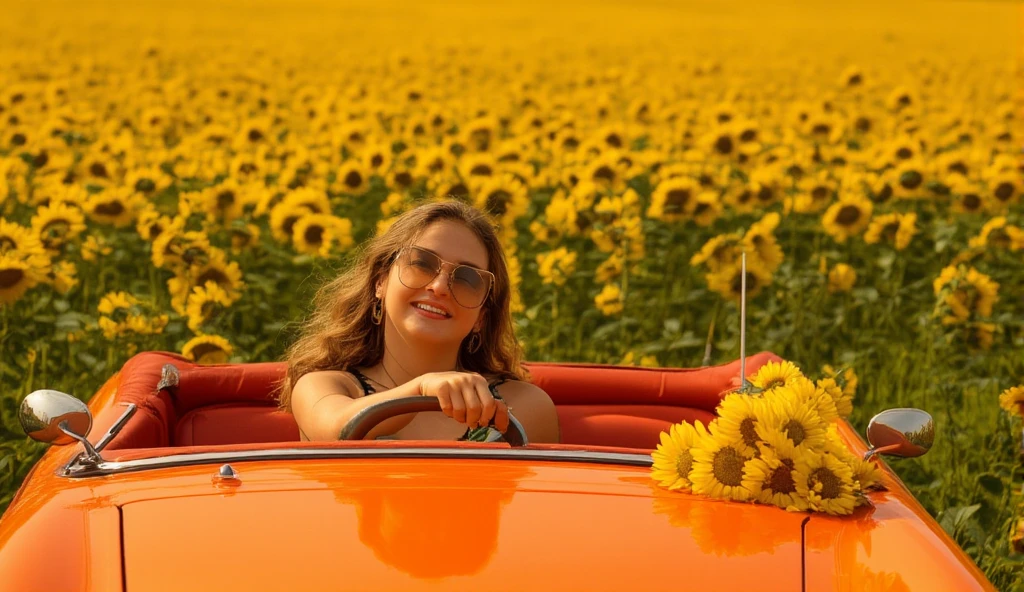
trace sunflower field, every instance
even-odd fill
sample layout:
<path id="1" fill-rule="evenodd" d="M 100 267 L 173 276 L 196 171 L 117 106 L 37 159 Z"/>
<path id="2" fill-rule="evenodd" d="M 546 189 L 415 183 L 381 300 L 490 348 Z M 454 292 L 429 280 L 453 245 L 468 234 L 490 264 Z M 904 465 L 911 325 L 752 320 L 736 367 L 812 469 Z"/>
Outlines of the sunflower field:
<path id="1" fill-rule="evenodd" d="M 916 496 L 1001 590 L 1024 586 L 1021 417 L 1024 412 L 1024 59 L 1022 5 L 1010 2 L 786 3 L 737 2 L 517 2 L 488 6 L 457 0 L 438 5 L 399 1 L 4 2 L 0 33 L 0 509 L 4 508 L 43 448 L 24 437 L 15 415 L 22 396 L 49 387 L 87 398 L 136 351 L 174 350 L 203 363 L 280 360 L 321 281 L 337 272 L 358 244 L 422 200 L 457 198 L 490 212 L 506 244 L 514 285 L 514 311 L 528 359 L 685 367 L 727 362 L 739 356 L 739 254 L 747 253 L 748 350 L 771 350 L 809 374 L 841 372 L 853 387 L 849 421 L 861 431 L 876 412 L 893 407 L 925 408 L 936 420 L 935 446 L 922 458 L 889 461 Z"/>

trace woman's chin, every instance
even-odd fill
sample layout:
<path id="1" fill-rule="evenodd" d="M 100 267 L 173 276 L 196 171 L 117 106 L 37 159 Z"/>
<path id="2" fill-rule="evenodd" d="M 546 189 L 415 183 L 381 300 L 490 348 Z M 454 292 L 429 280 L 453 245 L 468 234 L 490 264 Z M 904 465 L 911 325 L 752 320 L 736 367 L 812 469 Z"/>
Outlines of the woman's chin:
<path id="1" fill-rule="evenodd" d="M 433 346 L 443 346 L 448 345 L 456 347 L 461 340 L 458 335 L 453 334 L 450 327 L 439 327 L 438 324 L 452 322 L 420 318 L 408 318 L 402 325 L 402 331 L 408 339 L 418 342 L 427 343 Z"/>

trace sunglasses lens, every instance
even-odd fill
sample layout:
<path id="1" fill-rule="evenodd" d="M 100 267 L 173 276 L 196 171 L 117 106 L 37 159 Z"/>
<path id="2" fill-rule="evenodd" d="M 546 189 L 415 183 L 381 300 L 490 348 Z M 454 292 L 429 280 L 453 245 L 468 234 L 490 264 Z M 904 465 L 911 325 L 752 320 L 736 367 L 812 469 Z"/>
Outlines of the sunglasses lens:
<path id="1" fill-rule="evenodd" d="M 489 288 L 489 282 L 480 272 L 472 268 L 464 266 L 459 266 L 453 272 L 451 285 L 452 293 L 456 301 L 463 306 L 473 308 L 481 306 Z"/>
<path id="2" fill-rule="evenodd" d="M 428 252 L 413 248 L 404 251 L 400 260 L 399 273 L 399 280 L 407 287 L 413 289 L 423 288 L 436 277 L 441 261 L 434 255 Z"/>

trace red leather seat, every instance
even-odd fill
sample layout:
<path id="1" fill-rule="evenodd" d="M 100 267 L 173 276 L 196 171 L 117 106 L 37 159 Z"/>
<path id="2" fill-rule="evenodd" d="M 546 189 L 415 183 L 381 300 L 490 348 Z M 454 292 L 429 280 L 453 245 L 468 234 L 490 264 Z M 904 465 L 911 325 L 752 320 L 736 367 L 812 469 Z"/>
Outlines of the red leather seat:
<path id="1" fill-rule="evenodd" d="M 118 382 L 112 413 L 120 414 L 120 403 L 136 403 L 138 410 L 107 448 L 112 449 L 299 441 L 298 429 L 291 415 L 277 410 L 275 396 L 286 369 L 284 362 L 198 366 L 179 355 L 161 352 L 143 352 L 130 359 L 115 378 Z M 547 392 L 554 400 L 559 417 L 563 443 L 650 449 L 657 445 L 660 433 L 679 420 L 710 422 L 723 392 L 731 387 L 739 372 L 739 361 L 720 366 L 694 369 L 655 369 L 584 364 L 526 363 L 532 381 Z M 179 372 L 178 386 L 158 389 L 163 367 L 172 363 Z M 780 359 L 765 351 L 747 359 L 747 372 L 753 372 L 767 361 Z"/>

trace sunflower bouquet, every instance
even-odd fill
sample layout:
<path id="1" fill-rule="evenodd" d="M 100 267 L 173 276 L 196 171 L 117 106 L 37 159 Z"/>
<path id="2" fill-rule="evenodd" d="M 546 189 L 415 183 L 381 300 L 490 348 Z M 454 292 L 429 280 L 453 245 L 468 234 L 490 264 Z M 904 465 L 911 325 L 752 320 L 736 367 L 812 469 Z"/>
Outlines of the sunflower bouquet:
<path id="1" fill-rule="evenodd" d="M 851 514 L 855 507 L 868 503 L 864 492 L 878 485 L 881 473 L 872 462 L 863 460 L 850 452 L 841 439 L 836 422 L 850 413 L 858 379 L 851 368 L 836 372 L 826 366 L 826 377 L 815 381 L 808 379 L 792 362 L 779 363 L 769 362 L 750 378 L 751 386 L 728 394 L 717 408 L 718 417 L 705 426 L 700 421 L 678 423 L 661 435 L 661 443 L 653 454 L 652 478 L 661 486 L 670 490 L 689 491 L 714 498 L 770 504 L 792 511 L 814 511 L 837 515 Z"/>

